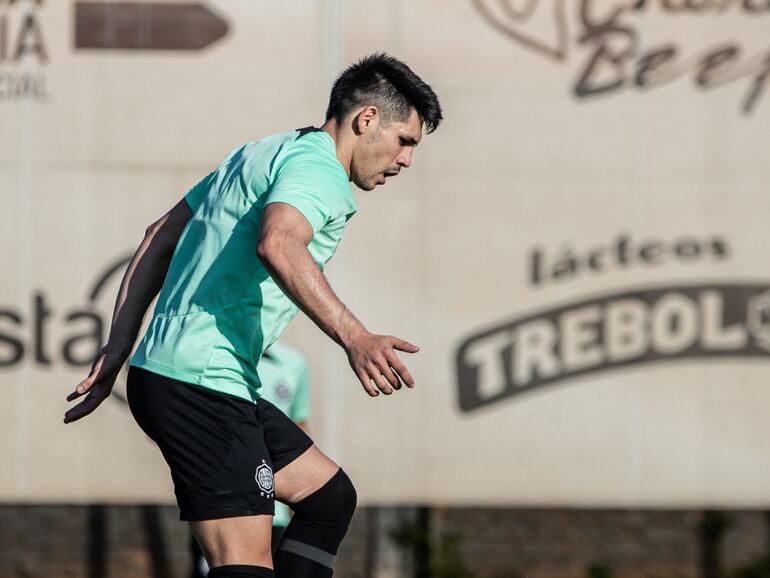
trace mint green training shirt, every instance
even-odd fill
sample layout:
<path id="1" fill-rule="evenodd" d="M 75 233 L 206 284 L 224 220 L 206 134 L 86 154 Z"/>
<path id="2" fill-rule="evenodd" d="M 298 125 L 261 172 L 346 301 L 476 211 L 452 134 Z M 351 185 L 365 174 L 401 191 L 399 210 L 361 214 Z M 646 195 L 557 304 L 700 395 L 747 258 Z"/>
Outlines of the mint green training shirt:
<path id="1" fill-rule="evenodd" d="M 274 341 L 297 312 L 297 308 L 278 286 L 256 254 L 262 215 L 265 205 L 275 202 L 287 203 L 301 212 L 311 225 L 314 235 L 307 249 L 321 270 L 332 256 L 342 236 L 346 222 L 357 210 L 346 172 L 336 157 L 335 143 L 327 133 L 314 129 L 305 129 L 270 136 L 247 144 L 229 154 L 219 166 L 186 194 L 185 198 L 193 213 L 177 244 L 148 329 L 130 364 L 168 377 L 252 401 L 258 399 L 260 383 L 256 368 L 263 351 Z"/>

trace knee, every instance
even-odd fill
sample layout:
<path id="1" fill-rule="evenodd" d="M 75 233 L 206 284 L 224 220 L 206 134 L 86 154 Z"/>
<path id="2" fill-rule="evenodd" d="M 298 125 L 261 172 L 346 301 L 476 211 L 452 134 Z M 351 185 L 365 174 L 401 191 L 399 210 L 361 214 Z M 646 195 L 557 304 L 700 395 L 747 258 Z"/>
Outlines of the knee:
<path id="1" fill-rule="evenodd" d="M 333 558 L 337 552 L 339 545 L 347 532 L 355 510 L 357 498 L 355 488 L 346 474 L 340 469 L 324 486 L 314 493 L 292 505 L 295 514 L 284 535 L 284 539 L 275 558 L 276 568 L 281 567 L 287 576 L 294 575 L 286 569 L 292 567 L 297 561 L 292 562 L 286 558 L 296 554 L 305 564 L 333 567 Z M 303 543 L 330 555 L 331 561 L 326 555 L 319 558 L 304 548 Z M 324 576 L 328 574 L 318 573 L 300 575 Z"/>
<path id="2" fill-rule="evenodd" d="M 341 468 L 338 473 L 340 478 L 335 483 L 333 492 L 333 500 L 337 505 L 338 510 L 348 523 L 351 520 L 357 505 L 357 493 L 354 485 L 350 479 Z"/>
<path id="3" fill-rule="evenodd" d="M 347 526 L 352 518 L 357 504 L 357 492 L 351 480 L 343 470 L 339 469 L 337 473 L 319 490 L 296 503 L 291 505 L 296 515 L 306 519 L 311 519 L 320 524 L 326 524 L 334 526 L 341 525 Z"/>

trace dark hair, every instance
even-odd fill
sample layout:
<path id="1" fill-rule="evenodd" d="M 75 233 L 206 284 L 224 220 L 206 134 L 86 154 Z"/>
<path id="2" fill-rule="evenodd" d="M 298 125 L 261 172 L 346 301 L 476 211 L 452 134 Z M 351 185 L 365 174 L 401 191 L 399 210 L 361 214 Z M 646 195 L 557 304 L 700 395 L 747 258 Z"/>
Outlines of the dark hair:
<path id="1" fill-rule="evenodd" d="M 425 125 L 427 132 L 431 133 L 437 128 L 443 118 L 440 104 L 434 91 L 404 63 L 384 53 L 377 53 L 365 57 L 348 67 L 337 79 L 332 88 L 326 116 L 327 121 L 333 118 L 339 122 L 350 112 L 356 108 L 370 104 L 376 105 L 384 121 L 405 120 L 413 107 Z"/>

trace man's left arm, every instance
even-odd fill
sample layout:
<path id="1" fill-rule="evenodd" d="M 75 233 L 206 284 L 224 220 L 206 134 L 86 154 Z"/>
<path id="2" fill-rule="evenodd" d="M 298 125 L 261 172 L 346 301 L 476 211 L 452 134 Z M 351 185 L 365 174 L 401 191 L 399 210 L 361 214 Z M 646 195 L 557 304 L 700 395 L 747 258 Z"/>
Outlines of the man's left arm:
<path id="1" fill-rule="evenodd" d="M 143 317 L 164 282 L 172 256 L 182 232 L 192 216 L 192 212 L 186 201 L 182 200 L 158 220 L 147 228 L 143 239 L 131 260 L 121 283 L 114 310 L 112 323 L 107 343 L 99 352 L 88 377 L 80 383 L 72 393 L 68 395 L 67 402 L 88 394 L 84 400 L 66 412 L 64 422 L 69 423 L 82 418 L 94 411 L 110 394 L 118 374 L 131 352 L 141 327 Z"/>

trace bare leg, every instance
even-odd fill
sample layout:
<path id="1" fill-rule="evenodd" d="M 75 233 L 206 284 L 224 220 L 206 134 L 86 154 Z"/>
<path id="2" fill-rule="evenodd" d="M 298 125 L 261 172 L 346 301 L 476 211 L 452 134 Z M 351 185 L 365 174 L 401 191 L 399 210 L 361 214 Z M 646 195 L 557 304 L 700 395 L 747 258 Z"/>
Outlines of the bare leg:
<path id="1" fill-rule="evenodd" d="M 271 547 L 272 515 L 256 515 L 190 522 L 191 529 L 207 560 L 210 567 L 230 565 L 251 565 L 272 568 Z"/>
<path id="2" fill-rule="evenodd" d="M 296 459 L 275 474 L 276 496 L 282 500 L 291 503 L 296 503 L 319 489 L 335 475 L 340 467 L 319 450 L 314 444 Z"/>

